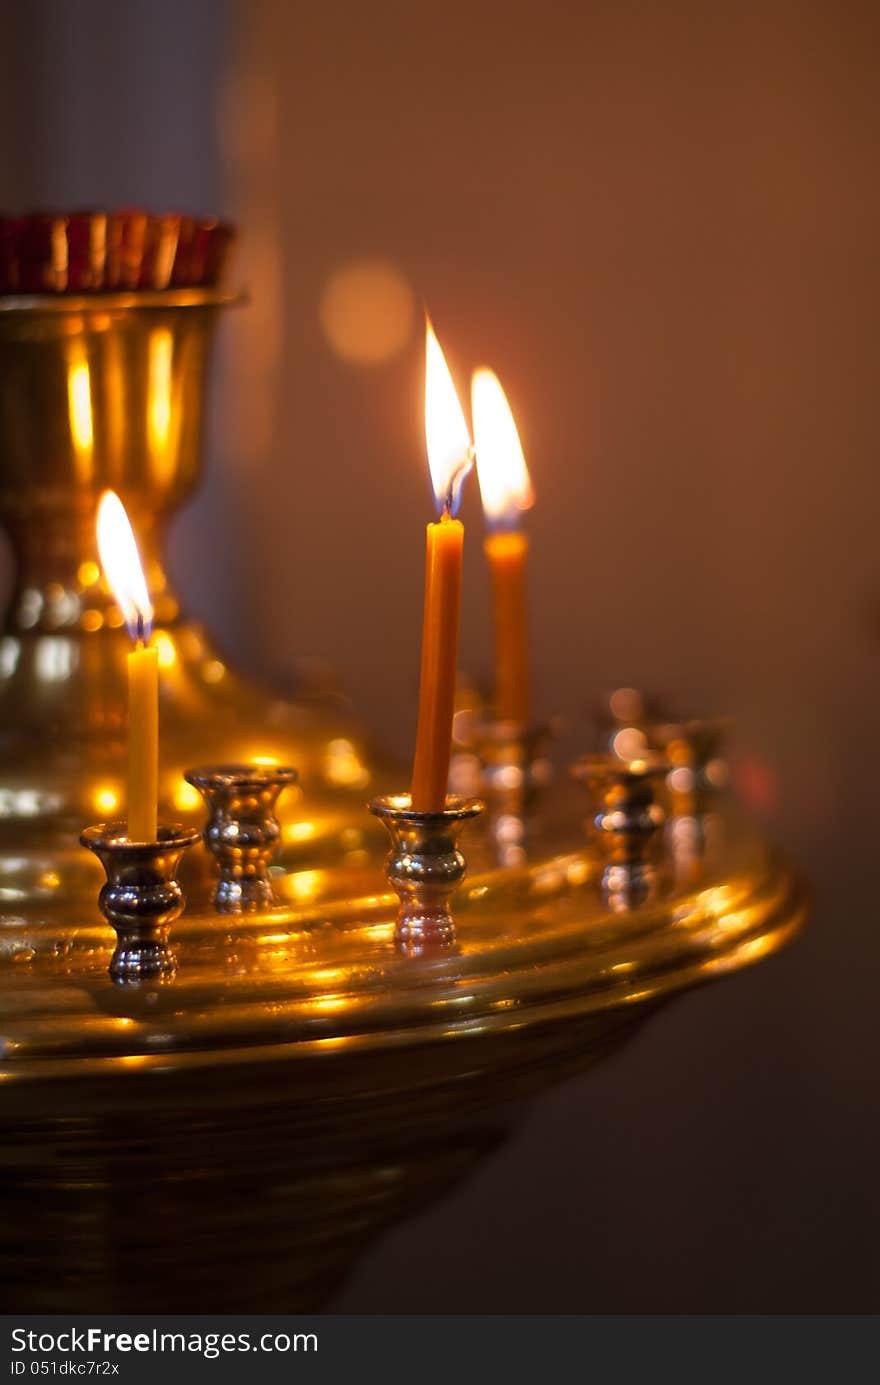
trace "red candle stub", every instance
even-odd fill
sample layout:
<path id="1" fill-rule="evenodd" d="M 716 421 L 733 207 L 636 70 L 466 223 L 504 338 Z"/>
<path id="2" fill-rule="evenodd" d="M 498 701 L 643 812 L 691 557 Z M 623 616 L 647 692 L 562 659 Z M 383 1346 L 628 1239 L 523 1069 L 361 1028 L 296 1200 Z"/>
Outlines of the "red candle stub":
<path id="1" fill-rule="evenodd" d="M 215 287 L 222 281 L 234 235 L 233 227 L 214 218 L 149 213 L 137 207 L 112 211 L 78 209 L 71 212 L 0 216 L 0 294 L 87 294 L 109 292 L 160 291 L 171 288 Z"/>

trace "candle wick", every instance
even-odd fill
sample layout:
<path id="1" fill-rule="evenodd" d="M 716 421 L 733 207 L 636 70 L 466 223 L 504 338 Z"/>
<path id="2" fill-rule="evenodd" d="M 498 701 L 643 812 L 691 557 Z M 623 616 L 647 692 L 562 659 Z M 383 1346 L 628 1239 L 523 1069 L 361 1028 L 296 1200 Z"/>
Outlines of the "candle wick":
<path id="1" fill-rule="evenodd" d="M 453 517 L 457 509 L 459 495 L 464 480 L 473 466 L 476 456 L 474 446 L 470 444 L 467 452 L 450 475 L 448 488 L 444 499 L 441 518 L 449 519 Z"/>
<path id="2" fill-rule="evenodd" d="M 137 643 L 139 647 L 143 647 L 145 644 L 145 626 L 143 614 L 138 611 L 137 618 Z"/>

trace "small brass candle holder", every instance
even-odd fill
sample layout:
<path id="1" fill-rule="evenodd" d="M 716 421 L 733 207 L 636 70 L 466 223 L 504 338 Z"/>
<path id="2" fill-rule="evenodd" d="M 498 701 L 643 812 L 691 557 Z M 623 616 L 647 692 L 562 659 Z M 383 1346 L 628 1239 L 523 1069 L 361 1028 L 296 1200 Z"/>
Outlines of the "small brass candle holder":
<path id="1" fill-rule="evenodd" d="M 481 788 L 489 809 L 489 830 L 497 863 L 503 867 L 514 867 L 525 862 L 528 831 L 528 815 L 534 807 L 538 793 L 552 779 L 552 767 L 545 751 L 552 734 L 551 725 L 544 723 L 528 726 L 509 720 L 483 716 L 474 720 L 472 731 L 473 741 L 481 767 Z"/>
<path id="2" fill-rule="evenodd" d="M 270 907 L 276 903 L 269 871 L 271 861 L 280 839 L 280 826 L 274 812 L 280 794 L 297 781 L 297 770 L 287 766 L 268 766 L 242 763 L 199 767 L 186 771 L 184 778 L 200 792 L 208 809 L 208 820 L 203 836 L 205 844 L 214 857 L 219 874 L 214 896 L 215 907 L 222 913 L 251 912 Z"/>
<path id="3" fill-rule="evenodd" d="M 612 753 L 588 755 L 575 762 L 571 769 L 572 776 L 585 785 L 593 801 L 594 814 L 592 820 L 605 854 L 605 863 L 601 878 L 601 891 L 604 902 L 617 913 L 629 910 L 653 898 L 658 890 L 659 872 L 655 857 L 662 839 L 660 832 L 665 816 L 655 797 L 656 788 L 662 784 L 669 769 L 668 761 L 661 754 L 647 751 L 637 759 L 623 761 Z"/>
<path id="4" fill-rule="evenodd" d="M 702 874 L 704 865 L 721 846 L 722 821 L 717 805 L 728 778 L 727 766 L 722 753 L 724 740 L 731 724 L 727 718 L 692 718 L 673 722 L 654 723 L 649 728 L 651 742 L 662 751 L 670 765 L 666 782 L 668 805 L 667 839 L 677 883 L 684 885 L 697 883 Z"/>
<path id="5" fill-rule="evenodd" d="M 375 797 L 369 804 L 369 810 L 384 823 L 393 845 L 386 861 L 386 875 L 400 902 L 395 931 L 395 941 L 399 951 L 416 956 L 429 950 L 449 949 L 455 945 L 455 926 L 450 904 L 451 897 L 466 875 L 466 862 L 457 845 L 459 835 L 465 826 L 483 811 L 483 802 L 449 795 L 444 811 L 423 812 L 412 809 L 410 794 Z"/>
<path id="6" fill-rule="evenodd" d="M 123 984 L 170 977 L 176 969 L 176 960 L 169 944 L 169 927 L 184 909 L 185 898 L 176 877 L 183 851 L 199 839 L 198 830 L 160 824 L 155 842 L 133 842 L 128 839 L 124 821 L 90 826 L 81 833 L 80 842 L 99 858 L 108 878 L 99 895 L 99 908 L 116 932 L 117 944 L 108 970 L 113 980 Z"/>

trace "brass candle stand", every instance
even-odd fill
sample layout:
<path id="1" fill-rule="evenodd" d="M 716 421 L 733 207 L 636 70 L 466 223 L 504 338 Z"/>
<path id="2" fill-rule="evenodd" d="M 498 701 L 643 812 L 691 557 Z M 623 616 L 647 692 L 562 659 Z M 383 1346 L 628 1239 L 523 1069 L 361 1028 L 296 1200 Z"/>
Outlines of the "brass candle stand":
<path id="1" fill-rule="evenodd" d="M 669 771 L 666 778 L 668 856 L 677 882 L 684 886 L 698 881 L 706 866 L 721 851 L 723 832 L 722 794 L 728 783 L 728 768 L 723 756 L 723 744 L 730 727 L 727 718 L 691 718 L 650 724 L 648 731 L 651 742 L 662 751 L 669 763 Z"/>
<path id="2" fill-rule="evenodd" d="M 586 786 L 593 802 L 592 822 L 604 861 L 601 877 L 601 892 L 604 902 L 615 912 L 630 910 L 656 897 L 660 885 L 659 834 L 665 816 L 655 794 L 669 772 L 669 763 L 661 755 L 645 752 L 639 757 L 627 761 L 612 753 L 592 755 L 581 758 L 572 767 L 572 776 Z"/>
<path id="3" fill-rule="evenodd" d="M 160 825 L 156 842 L 133 842 L 128 838 L 126 824 L 119 822 L 89 827 L 82 834 L 80 842 L 99 858 L 108 878 L 98 897 L 100 910 L 116 932 L 117 942 L 108 969 L 112 980 L 123 984 L 171 977 L 176 969 L 176 958 L 169 942 L 169 927 L 184 909 L 184 897 L 176 873 L 184 850 L 198 840 L 199 832 L 175 826 Z"/>
<path id="4" fill-rule="evenodd" d="M 465 878 L 466 862 L 458 847 L 458 837 L 466 825 L 481 814 L 484 805 L 478 800 L 450 797 L 442 812 L 425 812 L 413 810 L 409 794 L 376 797 L 369 805 L 370 812 L 384 824 L 393 844 L 386 862 L 386 875 L 400 902 L 395 927 L 395 943 L 399 951 L 412 955 L 452 948 L 457 940 L 451 904 L 451 896 Z"/>
<path id="5" fill-rule="evenodd" d="M 372 1233 L 450 1184 L 511 1122 L 510 1110 L 554 1080 L 597 1061 L 670 996 L 758 961 L 788 942 L 805 917 L 804 890 L 785 860 L 704 784 L 691 816 L 711 813 L 724 827 L 689 877 L 654 858 L 664 847 L 652 788 L 668 790 L 667 776 L 581 765 L 605 826 L 585 841 L 580 788 L 563 776 L 540 785 L 531 768 L 545 756 L 527 732 L 492 731 L 481 751 L 489 813 L 458 799 L 429 822 L 399 797 L 366 799 L 401 781 L 333 694 L 302 685 L 286 701 L 255 689 L 231 670 L 201 629 L 182 617 L 160 559 L 165 523 L 199 476 L 205 375 L 217 319 L 233 299 L 216 283 L 164 287 L 127 282 L 96 293 L 0 293 L 0 514 L 12 537 L 19 577 L 0 643 L 0 1125 L 5 1154 L 0 1204 L 10 1251 L 8 1311 L 297 1311 L 319 1305 Z M 94 535 L 95 502 L 106 485 L 119 491 L 142 542 L 154 606 L 162 683 L 160 821 L 183 824 L 158 844 L 126 844 L 118 828 L 81 830 L 84 823 L 114 818 L 124 795 L 126 634 L 99 576 Z M 183 778 L 188 766 L 265 765 L 250 808 L 232 800 L 243 784 Z M 514 792 L 522 830 L 502 856 L 497 832 Z M 158 1212 L 148 1226 L 127 1212 L 147 1184 Z M 257 825 L 239 855 L 218 819 Z M 115 984 L 172 975 L 167 933 L 184 893 L 188 906 L 173 922 L 173 985 Z M 270 799 L 285 764 L 300 772 L 276 814 Z M 216 828 L 208 850 L 185 850 L 206 826 L 205 793 Z M 467 823 L 468 879 L 456 834 Z M 228 1266 L 246 1258 L 248 1275 L 230 1275 Z"/>
<path id="6" fill-rule="evenodd" d="M 199 791 L 209 811 L 203 840 L 216 861 L 217 877 L 213 903 L 219 912 L 234 913 L 268 908 L 277 903 L 269 872 L 270 863 L 277 851 L 282 830 L 274 812 L 280 794 L 297 782 L 297 771 L 291 767 L 236 764 L 203 767 L 185 771 L 185 780 Z"/>

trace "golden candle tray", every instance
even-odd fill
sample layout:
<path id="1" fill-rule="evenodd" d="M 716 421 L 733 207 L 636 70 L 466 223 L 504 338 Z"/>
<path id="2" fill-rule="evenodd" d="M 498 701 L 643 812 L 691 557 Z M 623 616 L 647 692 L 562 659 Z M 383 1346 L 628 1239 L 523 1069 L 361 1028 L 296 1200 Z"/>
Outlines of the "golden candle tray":
<path id="1" fill-rule="evenodd" d="M 7 1229 L 0 1255 L 6 1311 L 303 1309 L 319 1305 L 373 1232 L 447 1186 L 508 1129 L 518 1100 L 601 1056 L 668 996 L 753 963 L 785 944 L 804 918 L 804 893 L 789 868 L 751 828 L 714 809 L 714 850 L 635 909 L 602 904 L 608 867 L 584 833 L 581 790 L 566 781 L 546 789 L 522 865 L 496 867 L 496 812 L 467 833 L 468 876 L 454 901 L 456 940 L 449 949 L 403 956 L 394 939 L 398 902 L 382 873 L 388 838 L 365 804 L 402 782 L 375 753 L 337 692 L 303 682 L 283 700 L 257 690 L 229 669 L 202 630 L 182 619 L 160 558 L 163 522 L 193 486 L 199 473 L 205 373 L 216 316 L 229 297 L 214 288 L 124 293 L 0 296 L 0 516 L 12 539 L 18 577 L 0 648 L 0 1109 L 3 1138 L 0 1214 Z M 125 637 L 120 613 L 101 584 L 93 531 L 96 500 L 106 486 L 120 491 L 145 551 L 161 671 L 160 821 L 203 827 L 206 809 L 184 770 L 233 760 L 294 766 L 300 777 L 280 806 L 281 841 L 271 879 L 279 905 L 258 913 L 218 913 L 210 857 L 201 844 L 188 851 L 179 874 L 188 905 L 171 929 L 176 966 L 164 979 L 120 986 L 106 974 L 115 938 L 96 905 L 102 868 L 77 840 L 86 825 L 118 816 L 125 775 Z"/>

